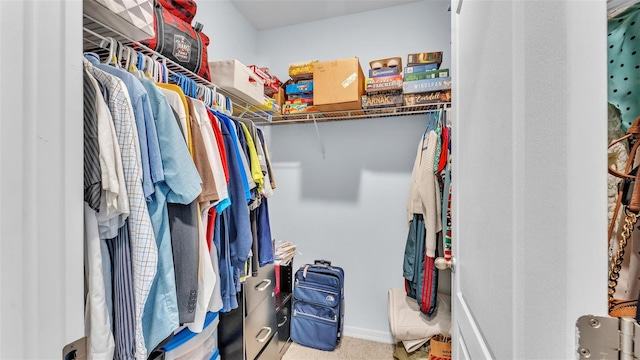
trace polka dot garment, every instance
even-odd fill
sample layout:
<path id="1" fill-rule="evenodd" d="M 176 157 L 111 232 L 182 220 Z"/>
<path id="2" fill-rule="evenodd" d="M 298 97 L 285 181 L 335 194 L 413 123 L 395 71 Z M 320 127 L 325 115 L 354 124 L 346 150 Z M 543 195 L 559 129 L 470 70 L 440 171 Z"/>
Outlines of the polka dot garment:
<path id="1" fill-rule="evenodd" d="M 608 101 L 619 109 L 622 116 L 622 128 L 625 132 L 633 122 L 640 114 L 640 3 L 630 7 L 619 15 L 608 21 Z"/>

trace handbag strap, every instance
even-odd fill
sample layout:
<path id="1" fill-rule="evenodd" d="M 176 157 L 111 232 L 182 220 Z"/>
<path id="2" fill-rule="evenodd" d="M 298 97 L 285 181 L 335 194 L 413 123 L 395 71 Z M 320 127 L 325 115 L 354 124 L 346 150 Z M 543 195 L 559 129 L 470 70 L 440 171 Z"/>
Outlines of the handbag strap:
<path id="1" fill-rule="evenodd" d="M 629 211 L 625 211 L 625 222 L 619 243 L 619 246 L 617 251 L 611 262 L 609 271 L 608 292 L 608 308 L 610 312 L 613 307 L 614 296 L 625 252 L 626 246 L 636 223 L 638 219 L 637 214 Z"/>

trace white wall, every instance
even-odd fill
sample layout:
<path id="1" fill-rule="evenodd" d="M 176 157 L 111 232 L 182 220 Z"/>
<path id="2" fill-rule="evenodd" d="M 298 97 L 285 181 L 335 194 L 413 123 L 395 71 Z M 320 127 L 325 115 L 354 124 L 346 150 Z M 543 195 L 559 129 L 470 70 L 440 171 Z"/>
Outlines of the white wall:
<path id="1" fill-rule="evenodd" d="M 426 116 L 404 117 L 322 123 L 318 125 L 325 151 L 325 158 L 313 124 L 274 126 L 269 128 L 271 136 L 270 147 L 275 167 L 278 188 L 269 205 L 274 238 L 289 240 L 296 243 L 301 254 L 295 259 L 295 266 L 325 257 L 346 270 L 346 297 L 345 335 L 391 342 L 387 312 L 387 289 L 394 287 L 403 287 L 402 268 L 407 229 L 405 210 L 411 172 L 419 139 L 426 125 Z M 399 55 L 405 62 L 407 53 L 425 51 L 445 51 L 443 68 L 450 65 L 450 15 L 447 1 L 424 1 L 417 3 L 298 25 L 258 32 L 258 51 L 274 73 L 282 79 L 286 79 L 288 63 L 313 59 L 328 60 L 358 56 L 365 73 L 369 68 L 369 60 Z M 440 288 L 450 293 L 450 274 L 442 272 Z M 381 24 L 379 33 L 374 33 L 373 24 Z M 271 46 L 274 42 L 280 45 L 276 50 Z M 306 37 L 307 41 L 294 40 Z"/>
<path id="2" fill-rule="evenodd" d="M 254 64 L 258 58 L 256 51 L 257 31 L 228 0 L 199 0 L 197 14 L 194 20 L 203 24 L 203 32 L 210 38 L 211 42 L 208 48 L 208 57 L 209 61 L 233 59 L 237 59 L 242 63 L 248 66 Z"/>
<path id="3" fill-rule="evenodd" d="M 83 299 L 83 153 L 81 32 L 82 2 L 78 0 L 58 0 L 54 1 L 0 1 L 0 47 L 11 51 L 0 51 L 0 359 L 60 359 L 64 345 L 84 336 Z M 42 81 L 45 73 L 48 81 Z"/>
<path id="4" fill-rule="evenodd" d="M 360 58 L 361 65 L 366 74 L 371 60 L 396 56 L 401 57 L 404 65 L 408 53 L 445 50 L 442 67 L 447 68 L 450 64 L 450 12 L 447 11 L 450 2 L 439 0 L 425 0 L 420 2 L 323 20 L 268 30 L 258 32 L 257 52 L 266 65 L 270 66 L 271 71 L 283 81 L 288 79 L 288 67 L 290 63 L 302 62 L 315 59 L 325 61 L 356 56 Z"/>

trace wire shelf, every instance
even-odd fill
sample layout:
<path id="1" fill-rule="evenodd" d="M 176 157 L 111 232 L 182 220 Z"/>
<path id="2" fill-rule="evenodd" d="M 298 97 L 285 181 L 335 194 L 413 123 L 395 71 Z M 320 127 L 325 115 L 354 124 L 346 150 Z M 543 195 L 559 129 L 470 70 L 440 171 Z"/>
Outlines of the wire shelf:
<path id="1" fill-rule="evenodd" d="M 371 108 L 359 110 L 353 110 L 303 113 L 282 115 L 278 113 L 260 110 L 258 106 L 250 104 L 233 94 L 202 78 L 198 75 L 134 40 L 117 30 L 87 14 L 83 14 L 83 51 L 90 51 L 98 54 L 101 58 L 108 56 L 109 50 L 101 47 L 102 41 L 111 38 L 154 59 L 164 61 L 170 73 L 180 73 L 190 78 L 198 84 L 208 87 L 230 99 L 233 103 L 233 113 L 235 118 L 251 120 L 258 125 L 280 125 L 296 123 L 320 122 L 352 120 L 416 115 L 425 114 L 440 109 L 450 108 L 451 102 L 445 102 L 421 105 L 391 107 L 385 108 Z"/>
<path id="2" fill-rule="evenodd" d="M 241 113 L 243 118 L 259 122 L 270 122 L 272 115 L 266 112 L 255 110 L 256 106 L 247 103 L 233 94 L 204 79 L 191 71 L 172 61 L 166 58 L 137 41 L 133 40 L 121 32 L 86 14 L 83 14 L 83 50 L 96 53 L 102 57 L 106 57 L 109 51 L 99 45 L 105 40 L 111 38 L 121 43 L 122 45 L 130 47 L 154 59 L 162 60 L 166 65 L 170 73 L 179 73 L 188 77 L 197 83 L 212 89 L 230 99 L 233 103 L 234 113 Z"/>
<path id="3" fill-rule="evenodd" d="M 451 107 L 451 102 L 440 102 L 431 104 L 380 108 L 371 108 L 359 110 L 349 110 L 325 112 L 314 112 L 283 115 L 272 115 L 272 121 L 268 122 L 255 121 L 256 125 L 281 125 L 295 123 L 320 122 L 366 119 L 386 117 L 390 117 L 407 116 L 425 114 L 441 109 L 446 109 Z"/>

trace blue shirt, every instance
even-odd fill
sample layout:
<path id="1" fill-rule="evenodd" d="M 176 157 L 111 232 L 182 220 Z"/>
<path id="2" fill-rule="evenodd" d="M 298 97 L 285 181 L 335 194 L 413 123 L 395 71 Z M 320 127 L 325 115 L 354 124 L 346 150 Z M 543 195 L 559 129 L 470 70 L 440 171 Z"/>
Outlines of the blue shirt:
<path id="1" fill-rule="evenodd" d="M 151 81 L 144 79 L 139 80 L 147 91 L 150 104 L 156 126 L 161 158 L 164 169 L 164 181 L 157 183 L 155 187 L 155 193 L 151 198 L 148 206 L 157 242 L 159 257 L 157 275 L 155 279 L 144 310 L 143 319 L 143 328 L 147 349 L 153 349 L 179 326 L 179 314 L 176 289 L 174 266 L 167 206 L 167 202 L 186 204 L 193 202 L 201 192 L 201 180 L 190 154 L 172 110 L 165 97 Z"/>
<path id="2" fill-rule="evenodd" d="M 253 243 L 248 206 L 245 200 L 245 192 L 244 192 L 240 169 L 242 168 L 239 157 L 238 148 L 234 146 L 231 134 L 233 130 L 233 126 L 227 126 L 225 117 L 221 116 L 221 129 L 227 154 L 228 165 L 230 178 L 228 187 L 231 200 L 231 206 L 222 213 L 224 219 L 228 219 L 228 226 L 221 230 L 227 234 L 222 236 L 222 240 L 228 235 L 228 263 L 231 265 L 233 282 L 237 290 L 240 284 L 239 280 L 240 274 L 243 270 Z M 223 303 L 230 293 L 225 293 L 224 284 L 225 280 L 221 279 L 221 287 Z M 221 261 L 219 266 L 223 266 L 224 261 Z M 224 308 L 227 309 L 227 303 Z"/>
<path id="3" fill-rule="evenodd" d="M 239 169 L 239 176 L 241 181 L 245 196 L 245 205 L 251 200 L 251 193 L 246 172 L 241 162 L 240 143 L 239 145 L 238 137 L 235 126 L 235 123 L 229 118 L 225 115 L 220 113 L 215 113 L 216 117 L 218 117 L 225 126 L 228 130 L 229 135 L 230 134 L 233 146 L 234 152 L 233 152 L 240 164 Z M 241 199 L 231 199 L 233 203 L 233 201 L 238 201 Z"/>
<path id="4" fill-rule="evenodd" d="M 148 202 L 151 196 L 155 190 L 153 185 L 164 180 L 163 166 L 161 159 L 156 126 L 153 117 L 153 113 L 148 98 L 147 92 L 137 77 L 121 69 L 116 68 L 112 66 L 100 63 L 98 55 L 94 53 L 86 53 L 85 56 L 93 65 L 107 73 L 117 77 L 123 81 L 126 86 L 131 102 L 137 129 L 141 156 L 143 188 L 144 194 Z"/>

